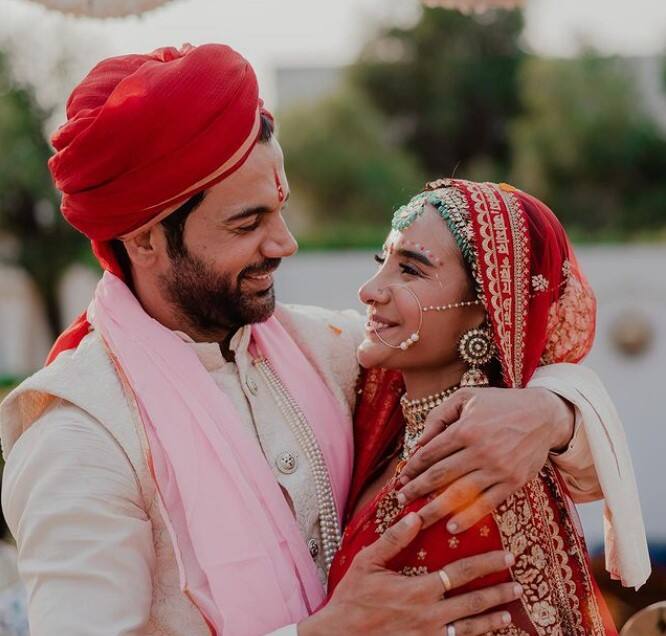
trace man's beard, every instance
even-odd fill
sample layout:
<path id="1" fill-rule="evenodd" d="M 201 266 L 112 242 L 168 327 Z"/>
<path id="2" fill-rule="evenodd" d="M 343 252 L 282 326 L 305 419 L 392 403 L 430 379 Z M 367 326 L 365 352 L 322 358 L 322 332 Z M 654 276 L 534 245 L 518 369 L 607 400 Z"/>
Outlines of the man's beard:
<path id="1" fill-rule="evenodd" d="M 229 332 L 247 324 L 266 321 L 273 314 L 275 307 L 275 295 L 273 286 L 264 291 L 244 294 L 241 289 L 242 282 L 247 275 L 261 275 L 272 271 L 278 267 L 282 259 L 266 259 L 263 263 L 245 268 L 235 279 L 229 274 L 220 274 L 214 271 L 201 259 L 186 252 L 171 258 L 171 272 L 162 276 L 162 285 L 169 302 L 177 308 L 186 322 L 200 333 L 216 336 L 221 331 Z"/>

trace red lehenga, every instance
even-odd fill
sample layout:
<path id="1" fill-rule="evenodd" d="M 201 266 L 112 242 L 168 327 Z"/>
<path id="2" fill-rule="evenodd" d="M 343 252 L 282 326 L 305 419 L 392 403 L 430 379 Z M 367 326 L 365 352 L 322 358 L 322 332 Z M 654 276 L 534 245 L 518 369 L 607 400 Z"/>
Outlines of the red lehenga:
<path id="1" fill-rule="evenodd" d="M 447 189 L 446 205 L 460 212 L 469 225 L 478 266 L 474 272 L 489 317 L 502 368 L 502 386 L 524 386 L 538 364 L 546 362 L 578 362 L 589 350 L 594 335 L 595 299 L 578 268 L 564 231 L 550 210 L 535 199 L 506 185 L 475 184 L 458 180 L 443 180 L 428 187 L 440 197 Z M 508 635 L 571 636 L 617 635 L 616 630 L 590 568 L 588 554 L 574 505 L 556 468 L 549 462 L 539 475 L 468 531 L 452 536 L 446 529 L 446 519 L 421 532 L 414 542 L 389 564 L 392 569 L 410 576 L 433 572 L 460 558 L 498 549 L 510 550 L 517 560 L 510 571 L 489 576 L 451 592 L 450 596 L 491 584 L 513 580 L 524 586 L 523 598 L 506 606 L 512 616 L 512 624 L 494 634 Z M 355 420 L 356 464 L 347 510 L 353 510 L 363 490 L 377 476 L 377 468 L 393 453 L 403 437 L 404 423 L 399 401 L 403 388 L 399 373 L 374 369 L 364 374 Z M 329 575 L 329 595 L 333 592 L 359 550 L 375 541 L 384 530 L 410 511 L 417 511 L 428 501 L 423 498 L 402 509 L 396 501 L 396 476 L 349 521 Z"/>

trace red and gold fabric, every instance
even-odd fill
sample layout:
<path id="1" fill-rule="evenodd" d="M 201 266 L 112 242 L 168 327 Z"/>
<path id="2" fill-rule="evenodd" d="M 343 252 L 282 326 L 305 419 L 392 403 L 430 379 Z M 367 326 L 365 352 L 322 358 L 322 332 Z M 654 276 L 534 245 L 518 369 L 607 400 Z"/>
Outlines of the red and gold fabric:
<path id="1" fill-rule="evenodd" d="M 569 241 L 557 218 L 543 203 L 511 186 L 446 179 L 427 185 L 434 201 L 446 201 L 452 216 L 462 222 L 474 256 L 473 270 L 479 295 L 485 306 L 502 369 L 501 386 L 524 387 L 538 365 L 553 362 L 578 362 L 589 350 L 593 342 L 596 306 L 593 293 L 579 269 Z M 612 635 L 617 633 L 590 569 L 588 554 L 574 505 L 556 468 L 548 462 L 539 475 L 469 530 L 454 536 L 447 531 L 445 519 L 424 530 L 389 566 L 407 576 L 433 572 L 460 558 L 498 549 L 510 550 L 517 560 L 510 571 L 485 577 L 450 593 L 457 594 L 510 579 L 523 585 L 524 597 L 506 606 L 512 616 L 512 625 L 496 633 L 511 636 Z M 361 494 L 403 434 L 404 424 L 398 404 L 402 388 L 396 373 L 373 369 L 363 377 L 356 414 L 356 465 L 348 507 L 353 511 Z M 377 539 L 392 524 L 410 511 L 417 511 L 429 501 L 425 497 L 403 508 L 396 499 L 397 475 L 350 520 L 329 576 L 329 595 L 334 591 L 357 552 Z"/>

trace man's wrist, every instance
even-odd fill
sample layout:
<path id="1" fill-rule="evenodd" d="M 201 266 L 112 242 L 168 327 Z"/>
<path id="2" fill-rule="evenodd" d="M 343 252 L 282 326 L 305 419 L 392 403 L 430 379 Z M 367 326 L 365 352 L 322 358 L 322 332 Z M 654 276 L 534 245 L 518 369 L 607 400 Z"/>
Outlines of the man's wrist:
<path id="1" fill-rule="evenodd" d="M 551 406 L 549 419 L 553 433 L 550 445 L 550 452 L 557 454 L 566 451 L 573 437 L 575 430 L 575 410 L 572 404 L 557 394 L 545 389 L 539 389 L 537 390 L 544 391 Z"/>

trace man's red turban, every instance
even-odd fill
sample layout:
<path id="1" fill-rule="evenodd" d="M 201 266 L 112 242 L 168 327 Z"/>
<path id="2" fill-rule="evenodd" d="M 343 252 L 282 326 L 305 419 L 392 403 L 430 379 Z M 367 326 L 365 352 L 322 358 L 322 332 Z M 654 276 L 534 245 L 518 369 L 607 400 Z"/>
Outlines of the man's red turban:
<path id="1" fill-rule="evenodd" d="M 94 251 L 103 267 L 123 277 L 108 243 L 110 239 L 123 237 L 166 216 L 192 196 L 218 182 L 241 166 L 258 140 L 262 108 L 256 76 L 250 64 L 239 54 L 226 45 L 209 44 L 196 47 L 185 45 L 182 49 L 162 48 L 149 54 L 120 56 L 101 61 L 74 90 L 67 103 L 67 121 L 51 138 L 57 153 L 48 162 L 56 186 L 62 193 L 62 213 L 71 225 L 91 239 Z M 50 357 L 79 342 L 74 338 L 64 344 L 60 338 Z"/>

